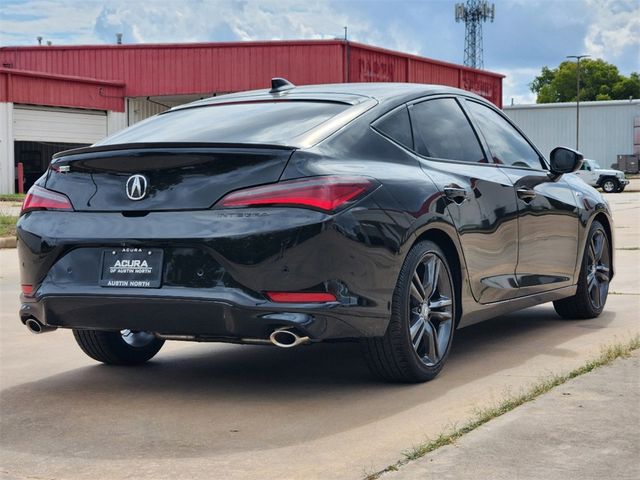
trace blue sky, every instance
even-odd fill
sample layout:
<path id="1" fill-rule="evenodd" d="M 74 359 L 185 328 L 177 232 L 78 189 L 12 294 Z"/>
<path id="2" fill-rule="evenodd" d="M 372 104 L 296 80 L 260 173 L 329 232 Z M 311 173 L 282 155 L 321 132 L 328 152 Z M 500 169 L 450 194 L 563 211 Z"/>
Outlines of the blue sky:
<path id="1" fill-rule="evenodd" d="M 80 44 L 113 43 L 117 32 L 123 32 L 125 43 L 331 38 L 343 34 L 343 26 L 349 26 L 349 36 L 353 40 L 461 64 L 463 57 L 464 25 L 454 21 L 454 2 L 440 0 L 101 0 L 0 0 L 0 45 L 34 45 L 38 35 L 57 44 Z M 496 21 L 484 25 L 484 68 L 505 74 L 504 102 L 529 103 L 536 100 L 527 86 L 544 65 L 555 66 L 569 54 L 587 53 L 616 64 L 624 74 L 640 70 L 640 0 L 494 0 L 496 7 Z"/>

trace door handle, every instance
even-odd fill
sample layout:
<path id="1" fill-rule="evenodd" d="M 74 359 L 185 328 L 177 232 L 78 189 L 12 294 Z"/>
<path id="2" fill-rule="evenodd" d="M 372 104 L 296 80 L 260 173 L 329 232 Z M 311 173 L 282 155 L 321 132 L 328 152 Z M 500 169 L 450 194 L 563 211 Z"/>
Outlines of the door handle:
<path id="1" fill-rule="evenodd" d="M 469 193 L 466 189 L 453 185 L 449 185 L 445 187 L 444 186 L 443 190 L 446 197 L 451 200 L 458 204 L 460 204 L 468 198 L 468 193 Z"/>
<path id="2" fill-rule="evenodd" d="M 536 193 L 533 189 L 525 188 L 518 188 L 517 190 L 517 194 L 519 198 L 526 202 L 528 202 L 532 200 L 532 199 L 536 197 Z"/>

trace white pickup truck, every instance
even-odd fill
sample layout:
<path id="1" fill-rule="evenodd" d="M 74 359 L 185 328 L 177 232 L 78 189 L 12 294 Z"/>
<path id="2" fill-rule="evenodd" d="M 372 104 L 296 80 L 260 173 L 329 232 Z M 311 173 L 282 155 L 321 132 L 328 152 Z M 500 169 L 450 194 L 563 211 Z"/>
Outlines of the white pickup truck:
<path id="1" fill-rule="evenodd" d="M 573 173 L 582 179 L 588 184 L 594 187 L 600 188 L 607 193 L 622 192 L 629 183 L 625 176 L 624 172 L 617 170 L 602 168 L 595 160 L 589 159 L 584 159 L 581 168 Z"/>

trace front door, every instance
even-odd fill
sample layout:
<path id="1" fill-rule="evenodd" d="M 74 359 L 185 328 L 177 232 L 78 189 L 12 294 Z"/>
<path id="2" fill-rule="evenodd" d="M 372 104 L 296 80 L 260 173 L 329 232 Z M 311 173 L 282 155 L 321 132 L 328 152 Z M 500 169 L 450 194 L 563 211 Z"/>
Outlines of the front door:
<path id="1" fill-rule="evenodd" d="M 577 257 L 579 220 L 575 194 L 564 179 L 554 179 L 550 176 L 545 162 L 524 136 L 502 115 L 495 110 L 483 104 L 468 99 L 466 105 L 485 139 L 494 161 L 510 179 L 517 199 L 518 211 L 518 232 L 519 242 L 516 275 L 521 296 L 569 285 L 573 283 Z"/>

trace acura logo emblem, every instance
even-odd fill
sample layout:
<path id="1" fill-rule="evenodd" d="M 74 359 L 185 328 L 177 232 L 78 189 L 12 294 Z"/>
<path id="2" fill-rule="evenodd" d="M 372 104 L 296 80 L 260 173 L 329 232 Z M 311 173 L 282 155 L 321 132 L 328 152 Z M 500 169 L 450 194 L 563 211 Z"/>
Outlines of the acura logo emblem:
<path id="1" fill-rule="evenodd" d="M 148 185 L 148 181 L 146 177 L 140 174 L 135 174 L 130 177 L 127 181 L 126 186 L 126 193 L 128 198 L 135 201 L 140 200 L 144 198 L 147 192 Z"/>

